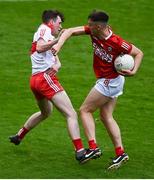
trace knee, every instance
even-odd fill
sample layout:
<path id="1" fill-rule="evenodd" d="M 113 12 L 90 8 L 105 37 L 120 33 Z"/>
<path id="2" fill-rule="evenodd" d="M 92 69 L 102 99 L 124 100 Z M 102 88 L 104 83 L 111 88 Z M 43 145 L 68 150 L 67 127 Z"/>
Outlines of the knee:
<path id="1" fill-rule="evenodd" d="M 86 113 L 92 113 L 92 110 L 89 108 L 85 106 L 81 106 L 79 110 L 80 116 L 84 115 Z"/>
<path id="2" fill-rule="evenodd" d="M 85 109 L 82 105 L 79 110 L 79 112 L 80 114 L 86 111 L 85 110 Z"/>
<path id="3" fill-rule="evenodd" d="M 112 114 L 109 114 L 105 112 L 103 113 L 101 113 L 100 116 L 102 121 L 105 122 L 109 122 L 113 120 L 113 118 Z"/>
<path id="4" fill-rule="evenodd" d="M 82 105 L 79 110 L 79 114 L 81 118 L 86 111 L 84 107 Z"/>
<path id="5" fill-rule="evenodd" d="M 107 119 L 107 116 L 104 114 L 102 113 L 100 114 L 101 120 L 103 120 Z"/>
<path id="6" fill-rule="evenodd" d="M 70 109 L 66 115 L 67 117 L 73 119 L 77 119 L 77 112 L 73 109 L 71 109 L 71 111 Z"/>
<path id="7" fill-rule="evenodd" d="M 49 117 L 51 113 L 51 109 L 47 109 L 47 110 L 41 112 L 42 118 L 45 119 Z"/>
<path id="8" fill-rule="evenodd" d="M 79 110 L 80 114 L 88 112 L 88 108 L 86 106 L 82 105 Z"/>

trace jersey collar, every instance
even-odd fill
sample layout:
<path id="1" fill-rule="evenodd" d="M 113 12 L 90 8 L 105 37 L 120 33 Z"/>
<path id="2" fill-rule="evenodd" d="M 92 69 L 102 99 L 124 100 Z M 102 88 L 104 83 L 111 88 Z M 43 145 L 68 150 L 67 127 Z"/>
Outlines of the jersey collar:
<path id="1" fill-rule="evenodd" d="M 113 32 L 109 29 L 109 34 L 106 38 L 105 36 L 105 40 L 107 40 L 112 36 Z"/>
<path id="2" fill-rule="evenodd" d="M 42 23 L 51 29 L 51 33 L 53 30 L 53 26 L 46 23 Z"/>

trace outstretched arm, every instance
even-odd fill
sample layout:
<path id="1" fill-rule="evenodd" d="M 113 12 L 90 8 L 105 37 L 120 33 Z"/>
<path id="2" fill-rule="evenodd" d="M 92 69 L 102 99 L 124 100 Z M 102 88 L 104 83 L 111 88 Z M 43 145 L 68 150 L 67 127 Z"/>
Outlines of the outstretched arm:
<path id="1" fill-rule="evenodd" d="M 67 39 L 68 39 L 72 36 L 75 36 L 87 34 L 85 32 L 84 26 L 79 26 L 81 27 L 76 27 L 67 29 L 64 31 L 59 39 L 58 43 L 57 44 L 53 46 L 52 51 L 55 55 L 59 52 L 61 48 Z"/>

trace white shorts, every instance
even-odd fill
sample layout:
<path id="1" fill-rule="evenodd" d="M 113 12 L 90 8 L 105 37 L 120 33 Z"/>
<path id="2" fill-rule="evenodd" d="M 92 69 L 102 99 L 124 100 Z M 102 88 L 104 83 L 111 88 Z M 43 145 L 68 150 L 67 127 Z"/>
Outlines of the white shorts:
<path id="1" fill-rule="evenodd" d="M 117 97 L 122 94 L 123 94 L 123 89 L 125 80 L 124 76 L 119 75 L 118 77 L 113 79 L 109 79 L 101 78 L 96 81 L 96 85 L 94 87 L 95 89 L 105 96 L 107 96 L 113 98 Z"/>

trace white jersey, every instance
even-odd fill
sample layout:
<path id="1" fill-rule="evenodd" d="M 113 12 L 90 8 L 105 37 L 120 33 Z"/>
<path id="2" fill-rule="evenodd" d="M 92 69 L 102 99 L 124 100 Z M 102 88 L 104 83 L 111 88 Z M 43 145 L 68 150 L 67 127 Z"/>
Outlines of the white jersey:
<path id="1" fill-rule="evenodd" d="M 45 51 L 47 52 L 38 53 L 36 50 L 36 45 L 37 41 L 41 38 L 45 40 L 43 41 L 49 42 L 47 41 L 51 41 L 55 38 L 54 37 L 51 33 L 51 29 L 46 25 L 45 24 L 41 24 L 38 29 L 36 33 L 34 34 L 31 52 L 32 71 L 32 74 L 36 74 L 40 72 L 43 72 L 49 68 L 51 68 L 54 63 L 55 65 L 56 61 L 56 60 L 51 51 L 52 50 Z"/>

